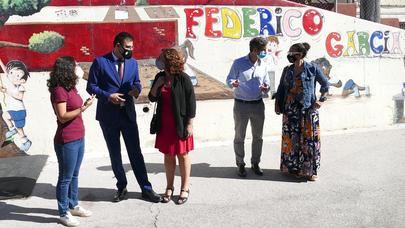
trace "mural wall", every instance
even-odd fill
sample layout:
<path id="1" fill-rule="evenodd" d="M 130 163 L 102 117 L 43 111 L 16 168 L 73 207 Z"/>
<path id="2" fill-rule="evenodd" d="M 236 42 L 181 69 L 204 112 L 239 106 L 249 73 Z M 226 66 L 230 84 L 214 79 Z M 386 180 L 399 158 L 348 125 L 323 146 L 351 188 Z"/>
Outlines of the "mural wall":
<path id="1" fill-rule="evenodd" d="M 18 0 L 15 5 L 0 4 L 0 59 L 6 64 L 13 60 L 20 60 L 32 72 L 48 70 L 58 56 L 65 55 L 72 55 L 80 62 L 91 62 L 95 56 L 101 55 L 111 50 L 113 36 L 120 31 L 127 31 L 133 34 L 135 41 L 134 57 L 140 60 L 153 59 L 158 56 L 162 48 L 180 45 L 188 54 L 188 66 L 196 71 L 201 72 L 219 81 L 224 82 L 233 60 L 248 53 L 250 38 L 257 36 L 264 36 L 269 40 L 267 61 L 270 66 L 273 83 L 272 88 L 276 87 L 282 70 L 288 63 L 286 56 L 290 45 L 297 42 L 309 42 L 312 47 L 308 55 L 308 61 L 313 61 L 319 64 L 330 79 L 332 87 L 329 98 L 338 102 L 342 109 L 349 107 L 355 102 L 378 106 L 385 110 L 376 121 L 381 124 L 388 124 L 392 122 L 392 112 L 386 111 L 394 109 L 392 97 L 400 92 L 405 78 L 404 58 L 405 54 L 405 31 L 343 15 L 282 0 L 137 0 L 44 0 L 23 2 Z M 340 118 L 352 118 L 348 112 L 339 110 L 340 115 L 335 115 L 332 120 Z M 370 124 L 377 114 L 363 116 Z"/>

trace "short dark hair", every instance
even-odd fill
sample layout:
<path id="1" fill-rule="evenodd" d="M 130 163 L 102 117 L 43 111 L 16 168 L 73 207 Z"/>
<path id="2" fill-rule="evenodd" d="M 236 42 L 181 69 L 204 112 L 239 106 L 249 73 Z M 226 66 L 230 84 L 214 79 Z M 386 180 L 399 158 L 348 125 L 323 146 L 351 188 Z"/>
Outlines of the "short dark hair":
<path id="1" fill-rule="evenodd" d="M 251 40 L 249 44 L 250 50 L 251 51 L 253 51 L 253 49 L 261 49 L 266 46 L 268 42 L 265 38 L 261 37 L 256 37 L 252 39 Z"/>
<path id="2" fill-rule="evenodd" d="M 133 37 L 130 33 L 126 32 L 121 32 L 117 34 L 114 39 L 113 46 L 115 47 L 118 43 L 122 45 L 124 41 L 124 40 L 128 40 L 133 41 Z"/>
<path id="3" fill-rule="evenodd" d="M 29 78 L 29 73 L 26 66 L 22 61 L 16 60 L 12 60 L 7 63 L 6 68 L 7 73 L 12 69 L 16 68 L 21 70 L 25 73 L 24 74 L 22 78 L 22 79 L 27 80 L 28 76 Z"/>

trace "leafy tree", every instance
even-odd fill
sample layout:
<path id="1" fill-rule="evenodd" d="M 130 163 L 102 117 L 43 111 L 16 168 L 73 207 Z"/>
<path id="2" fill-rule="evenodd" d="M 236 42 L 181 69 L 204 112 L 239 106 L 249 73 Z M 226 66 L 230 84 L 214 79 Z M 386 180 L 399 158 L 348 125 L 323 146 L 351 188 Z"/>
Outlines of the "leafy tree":
<path id="1" fill-rule="evenodd" d="M 27 16 L 31 15 L 40 11 L 41 9 L 49 4 L 50 0 L 0 0 L 0 26 L 4 25 L 4 24 L 10 16 L 15 15 L 23 16 Z"/>
<path id="2" fill-rule="evenodd" d="M 137 0 L 135 4 L 138 6 L 147 5 L 149 5 L 148 0 Z"/>
<path id="3" fill-rule="evenodd" d="M 3 47 L 26 48 L 32 51 L 43 53 L 50 53 L 58 49 L 63 46 L 64 42 L 64 37 L 58 33 L 51 31 L 44 31 L 37 34 L 33 34 L 29 40 L 29 44 L 20 44 L 7 41 L 0 41 L 0 48 Z M 15 15 L 24 16 L 28 16 L 38 12 L 44 7 L 49 4 L 50 0 L 0 0 L 0 26 L 3 26 L 10 16 Z"/>

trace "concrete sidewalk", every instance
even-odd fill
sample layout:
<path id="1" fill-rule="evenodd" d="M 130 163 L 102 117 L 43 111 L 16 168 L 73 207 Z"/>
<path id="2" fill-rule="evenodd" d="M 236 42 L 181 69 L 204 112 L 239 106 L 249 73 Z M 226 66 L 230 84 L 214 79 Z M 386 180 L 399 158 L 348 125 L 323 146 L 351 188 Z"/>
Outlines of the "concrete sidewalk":
<path id="1" fill-rule="evenodd" d="M 125 155 L 125 166 L 129 183 L 128 199 L 118 203 L 110 202 L 115 190 L 115 182 L 106 151 L 98 156 L 84 157 L 79 181 L 81 204 L 95 213 L 89 218 L 80 218 L 81 227 L 404 227 L 405 221 L 405 165 L 405 128 L 387 129 L 383 131 L 347 132 L 323 135 L 320 180 L 316 182 L 308 182 L 280 174 L 278 170 L 280 141 L 265 140 L 261 164 L 265 172 L 263 177 L 257 177 L 249 170 L 246 180 L 239 178 L 236 174 L 232 144 L 201 147 L 192 152 L 192 171 L 190 199 L 185 205 L 179 206 L 171 202 L 167 204 L 154 204 L 140 199 L 140 192 Z M 26 199 L 0 201 L 0 227 L 63 227 L 58 222 L 57 204 L 55 198 L 55 186 L 57 178 L 57 163 L 55 158 L 51 155 L 38 180 L 32 196 Z M 144 153 L 150 180 L 157 192 L 163 192 L 165 188 L 165 177 L 162 154 Z M 177 173 L 175 185 L 175 195 L 179 194 L 179 177 Z M 250 143 L 247 147 L 247 164 L 250 157 Z"/>

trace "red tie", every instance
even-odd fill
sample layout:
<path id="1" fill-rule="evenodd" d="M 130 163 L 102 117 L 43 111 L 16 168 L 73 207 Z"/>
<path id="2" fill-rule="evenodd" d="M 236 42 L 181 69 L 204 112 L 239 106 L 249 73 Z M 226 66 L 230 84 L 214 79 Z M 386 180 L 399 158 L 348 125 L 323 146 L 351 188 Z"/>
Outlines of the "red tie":
<path id="1" fill-rule="evenodd" d="M 124 73 L 124 62 L 120 61 L 118 63 L 118 72 L 121 80 L 123 79 Z"/>

